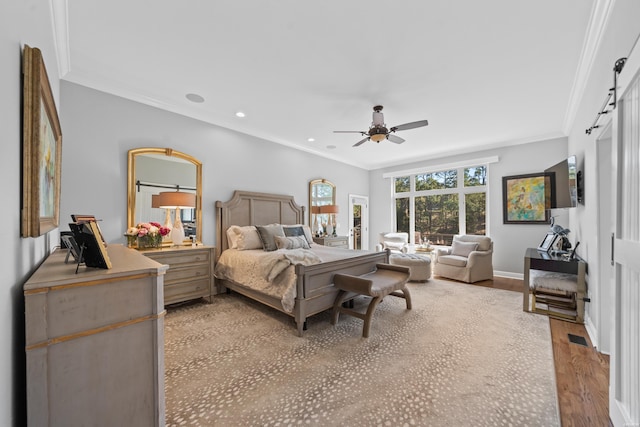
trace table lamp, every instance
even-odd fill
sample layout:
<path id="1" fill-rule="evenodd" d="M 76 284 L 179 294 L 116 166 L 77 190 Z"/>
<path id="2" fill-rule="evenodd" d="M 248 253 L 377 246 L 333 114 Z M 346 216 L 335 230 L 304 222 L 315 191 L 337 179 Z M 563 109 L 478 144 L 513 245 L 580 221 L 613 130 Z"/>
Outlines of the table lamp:
<path id="1" fill-rule="evenodd" d="M 180 210 L 182 208 L 195 208 L 196 197 L 195 194 L 177 191 L 173 192 L 160 192 L 158 196 L 158 201 L 159 207 L 169 209 L 175 209 L 175 218 L 170 235 L 174 246 L 180 246 L 184 244 L 185 235 L 184 228 L 181 221 Z"/>

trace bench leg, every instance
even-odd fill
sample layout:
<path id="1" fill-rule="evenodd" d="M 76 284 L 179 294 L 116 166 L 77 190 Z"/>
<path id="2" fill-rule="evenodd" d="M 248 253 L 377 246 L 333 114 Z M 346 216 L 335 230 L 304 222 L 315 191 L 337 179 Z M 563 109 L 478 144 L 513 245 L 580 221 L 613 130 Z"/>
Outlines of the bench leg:
<path id="1" fill-rule="evenodd" d="M 378 304 L 382 301 L 382 297 L 374 297 L 368 306 L 367 311 L 364 317 L 363 336 L 366 339 L 369 335 L 371 320 L 374 312 Z"/>
<path id="2" fill-rule="evenodd" d="M 406 285 L 403 288 L 398 291 L 390 292 L 392 293 L 389 294 L 397 297 L 404 298 L 406 301 L 406 306 L 408 310 L 412 309 L 412 304 L 411 297 L 410 293 Z"/>
<path id="3" fill-rule="evenodd" d="M 340 290 L 334 302 L 333 310 L 332 315 L 331 324 L 334 325 L 337 323 L 341 309 L 341 306 L 343 302 L 347 295 L 347 292 L 343 290 Z"/>

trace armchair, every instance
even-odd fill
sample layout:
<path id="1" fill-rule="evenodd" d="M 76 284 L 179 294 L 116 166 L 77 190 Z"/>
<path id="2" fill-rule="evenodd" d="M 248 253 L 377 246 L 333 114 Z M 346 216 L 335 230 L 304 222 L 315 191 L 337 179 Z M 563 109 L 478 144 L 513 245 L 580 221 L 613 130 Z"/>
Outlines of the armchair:
<path id="1" fill-rule="evenodd" d="M 491 280 L 493 277 L 492 256 L 493 250 L 493 243 L 489 237 L 472 235 L 460 235 L 453 238 L 452 247 L 445 249 L 438 249 L 434 269 L 434 275 L 438 275 L 444 277 L 469 283 L 472 283 L 483 280 Z"/>
<path id="2" fill-rule="evenodd" d="M 407 253 L 408 249 L 408 233 L 404 232 L 385 232 L 379 234 L 379 242 L 376 246 L 376 251 L 383 251 L 388 248 L 393 253 Z"/>

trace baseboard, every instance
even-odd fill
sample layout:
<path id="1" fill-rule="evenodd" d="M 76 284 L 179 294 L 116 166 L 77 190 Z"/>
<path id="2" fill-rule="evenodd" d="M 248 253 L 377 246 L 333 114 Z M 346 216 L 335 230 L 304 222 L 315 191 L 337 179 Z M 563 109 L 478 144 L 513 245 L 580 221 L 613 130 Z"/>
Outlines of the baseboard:
<path id="1" fill-rule="evenodd" d="M 584 322 L 585 329 L 593 346 L 593 347 L 598 348 L 598 335 L 595 326 L 590 318 L 586 312 Z"/>
<path id="2" fill-rule="evenodd" d="M 510 278 L 523 280 L 524 279 L 524 275 L 522 273 L 518 273 L 502 271 L 494 271 L 493 275 L 499 277 Z"/>

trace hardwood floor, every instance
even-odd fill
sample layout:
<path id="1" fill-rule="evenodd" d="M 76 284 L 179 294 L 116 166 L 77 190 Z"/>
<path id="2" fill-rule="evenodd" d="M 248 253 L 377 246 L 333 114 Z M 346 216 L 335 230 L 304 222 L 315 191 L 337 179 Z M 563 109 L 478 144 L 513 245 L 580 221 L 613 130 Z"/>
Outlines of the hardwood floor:
<path id="1" fill-rule="evenodd" d="M 562 427 L 604 427 L 611 426 L 608 413 L 609 357 L 598 352 L 593 346 L 584 326 L 580 324 L 549 318 L 550 324 L 555 366 L 559 408 Z M 493 281 L 476 282 L 475 285 L 521 292 L 523 284 L 522 280 L 509 278 L 495 277 Z M 582 337 L 586 340 L 587 346 L 574 343 L 569 340 L 569 334 Z"/>

